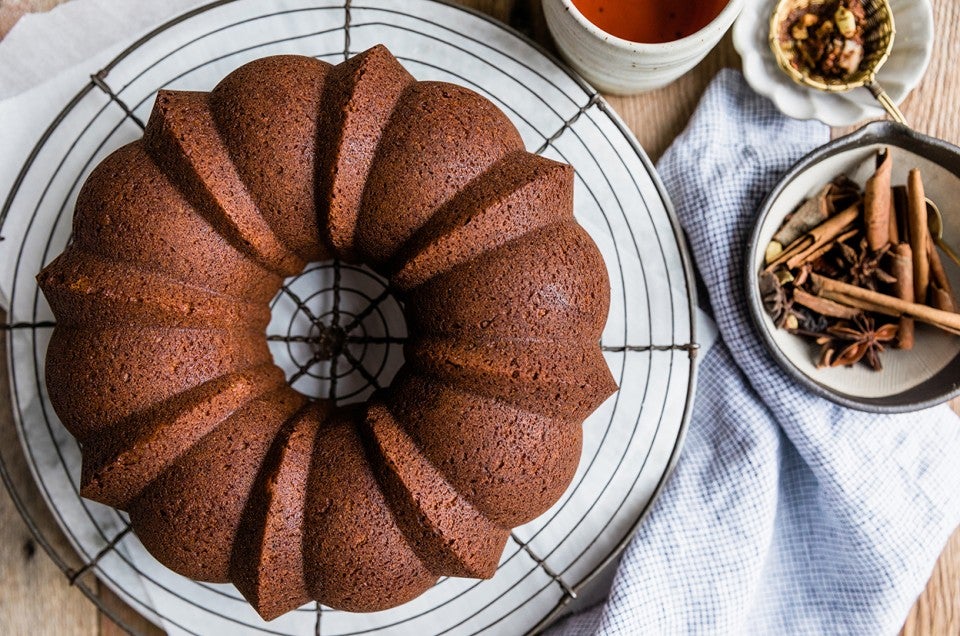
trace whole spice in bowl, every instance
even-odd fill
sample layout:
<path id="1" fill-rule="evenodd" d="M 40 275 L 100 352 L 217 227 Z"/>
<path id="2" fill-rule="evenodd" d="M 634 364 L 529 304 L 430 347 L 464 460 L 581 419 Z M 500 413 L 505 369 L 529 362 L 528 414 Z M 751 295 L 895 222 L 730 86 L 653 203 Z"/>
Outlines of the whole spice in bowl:
<path id="1" fill-rule="evenodd" d="M 891 184 L 893 158 L 890 150 L 883 150 L 876 156 L 876 169 L 862 189 L 845 177 L 837 177 L 786 217 L 764 251 L 764 264 L 758 275 L 758 286 L 764 308 L 778 328 L 785 329 L 818 345 L 817 367 L 851 366 L 863 362 L 876 371 L 882 369 L 882 355 L 888 347 L 907 349 L 914 347 L 916 320 L 953 334 L 960 334 L 960 314 L 955 312 L 956 302 L 941 259 L 927 226 L 927 201 L 919 169 L 910 170 L 905 187 Z"/>

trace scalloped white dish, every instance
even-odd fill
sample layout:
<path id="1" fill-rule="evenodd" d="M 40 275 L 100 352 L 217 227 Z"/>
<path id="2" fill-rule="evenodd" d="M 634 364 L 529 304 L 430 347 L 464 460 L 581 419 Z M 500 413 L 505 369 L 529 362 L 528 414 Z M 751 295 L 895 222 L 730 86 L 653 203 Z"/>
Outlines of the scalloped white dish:
<path id="1" fill-rule="evenodd" d="M 778 68 L 768 44 L 769 20 L 777 0 L 747 0 L 733 30 L 733 43 L 741 57 L 744 76 L 748 83 L 757 93 L 769 97 L 784 114 L 797 119 L 816 119 L 830 126 L 846 126 L 855 124 L 866 119 L 882 117 L 886 114 L 865 87 L 842 93 L 826 93 L 796 84 Z M 900 104 L 919 81 L 929 64 L 933 43 L 933 15 L 930 0 L 890 0 L 896 31 L 892 53 L 877 75 L 878 81 L 895 103 Z"/>

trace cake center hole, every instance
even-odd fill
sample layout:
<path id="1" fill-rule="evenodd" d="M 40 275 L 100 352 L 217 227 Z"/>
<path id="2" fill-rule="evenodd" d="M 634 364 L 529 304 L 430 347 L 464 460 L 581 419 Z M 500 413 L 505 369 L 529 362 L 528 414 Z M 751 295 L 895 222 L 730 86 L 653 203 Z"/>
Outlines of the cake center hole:
<path id="1" fill-rule="evenodd" d="M 267 340 L 276 363 L 285 371 L 288 383 L 296 390 L 311 398 L 335 400 L 339 404 L 365 401 L 375 391 L 388 385 L 403 362 L 403 347 L 407 334 L 402 305 L 389 289 L 387 281 L 367 267 L 330 261 L 309 264 L 300 275 L 288 278 L 271 304 L 272 318 L 267 330 Z"/>

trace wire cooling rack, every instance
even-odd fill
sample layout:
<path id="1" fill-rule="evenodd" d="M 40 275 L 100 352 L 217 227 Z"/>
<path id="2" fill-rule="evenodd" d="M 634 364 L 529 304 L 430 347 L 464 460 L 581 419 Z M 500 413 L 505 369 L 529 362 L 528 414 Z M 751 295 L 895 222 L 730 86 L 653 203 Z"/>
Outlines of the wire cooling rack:
<path id="1" fill-rule="evenodd" d="M 109 615 L 96 593 L 93 576 L 169 633 L 323 634 L 527 632 L 547 626 L 591 579 L 624 548 L 676 461 L 692 402 L 696 355 L 691 269 L 679 228 L 653 167 L 628 130 L 599 95 L 527 38 L 479 13 L 436 0 L 375 1 L 225 0 L 198 7 L 145 35 L 102 69 L 91 69 L 90 80 L 52 122 L 28 158 L 0 212 L 0 232 L 6 232 L 17 217 L 18 235 L 5 234 L 1 248 L 17 254 L 8 285 L 7 349 L 14 431 L 2 431 L 21 442 L 0 447 L 0 473 L 33 534 L 68 578 Z M 445 578 L 421 597 L 396 609 L 370 614 L 350 614 L 311 604 L 269 623 L 262 622 L 232 586 L 188 581 L 157 564 L 136 540 L 124 515 L 78 496 L 79 450 L 51 410 L 43 381 L 44 356 L 54 321 L 33 277 L 69 241 L 71 214 L 79 186 L 95 165 L 117 147 L 139 136 L 158 88 L 208 90 L 229 71 L 250 60 L 270 54 L 299 53 L 336 63 L 377 43 L 384 43 L 417 78 L 459 82 L 493 100 L 515 123 L 529 149 L 576 167 L 575 215 L 602 249 L 611 279 L 611 312 L 600 344 L 621 390 L 586 421 L 582 463 L 568 491 L 548 513 L 513 532 L 495 577 L 488 581 Z M 267 341 L 292 386 L 308 395 L 333 397 L 342 403 L 363 400 L 390 379 L 402 362 L 402 306 L 382 279 L 366 268 L 335 262 L 313 264 L 287 282 L 273 302 Z M 13 473 L 29 469 L 43 502 L 36 501 L 33 486 L 14 482 Z M 63 535 L 44 520 L 51 514 Z"/>

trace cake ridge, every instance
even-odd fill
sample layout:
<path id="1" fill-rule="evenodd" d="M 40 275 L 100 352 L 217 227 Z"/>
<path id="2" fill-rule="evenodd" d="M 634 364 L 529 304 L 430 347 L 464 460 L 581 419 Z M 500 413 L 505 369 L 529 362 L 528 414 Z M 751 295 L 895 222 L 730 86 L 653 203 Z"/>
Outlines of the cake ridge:
<path id="1" fill-rule="evenodd" d="M 370 466 L 356 425 L 363 412 L 359 407 L 345 407 L 334 412 L 319 429 L 311 464 L 305 515 L 304 556 L 310 593 L 313 598 L 322 598 L 325 605 L 349 611 L 375 611 L 396 605 L 417 596 L 433 585 L 437 577 L 418 557 L 397 525 Z M 352 587 L 343 585 L 344 580 L 363 582 Z"/>
<path id="2" fill-rule="evenodd" d="M 573 186 L 573 173 L 571 167 L 518 149 L 502 157 L 470 181 L 450 199 L 441 205 L 430 217 L 397 251 L 387 268 L 394 285 L 403 290 L 410 290 L 455 267 L 549 225 L 572 217 L 570 210 Z M 524 194 L 549 197 L 551 189 L 557 189 L 556 200 L 535 201 L 530 205 L 522 205 Z M 495 220 L 500 223 L 489 228 L 476 227 Z M 552 178 L 557 178 L 559 183 L 551 183 Z M 506 206 L 506 212 L 498 214 Z"/>
<path id="3" fill-rule="evenodd" d="M 527 339 L 522 350 L 504 351 L 493 341 L 481 338 L 469 339 L 459 336 L 455 339 L 442 337 L 420 338 L 405 344 L 404 355 L 412 367 L 433 378 L 440 378 L 490 398 L 500 399 L 530 411 L 550 417 L 565 419 L 572 418 L 582 420 L 602 404 L 617 387 L 596 343 L 571 340 Z"/>
<path id="4" fill-rule="evenodd" d="M 403 92 L 390 117 L 378 148 L 362 198 L 356 235 L 358 254 L 377 269 L 389 261 L 400 246 L 443 204 L 467 183 L 509 152 L 523 149 L 523 142 L 516 128 L 499 109 L 475 91 L 442 82 L 418 81 Z M 442 178 L 432 169 L 435 164 L 444 164 L 446 169 Z M 461 111 L 470 112 L 470 121 L 463 121 Z"/>
<path id="5" fill-rule="evenodd" d="M 48 264 L 36 279 L 55 313 L 66 314 L 56 310 L 70 304 L 83 306 L 83 310 L 60 321 L 65 325 L 88 325 L 107 318 L 132 325 L 208 328 L 211 323 L 225 329 L 243 327 L 258 330 L 266 327 L 270 320 L 269 309 L 258 303 L 173 278 L 164 272 L 95 252 L 75 245 Z M 132 310 L 133 316 L 122 316 L 111 310 L 111 302 Z M 126 295 L 121 288 L 128 283 L 134 286 Z M 139 277 L 146 278 L 135 285 L 129 281 Z M 148 319 L 151 310 L 160 314 Z M 122 280 L 116 277 L 120 270 L 124 271 Z M 153 291 L 149 295 L 142 293 L 147 289 Z"/>
<path id="6" fill-rule="evenodd" d="M 404 369 L 396 377 L 385 399 L 391 412 L 427 460 L 472 506 L 501 527 L 512 528 L 527 522 L 543 513 L 561 496 L 578 465 L 582 440 L 581 423 L 574 418 L 549 417 L 506 401 L 494 399 L 447 380 Z M 460 450 L 452 445 L 438 442 L 456 437 L 462 439 Z M 460 461 L 467 454 L 473 461 Z"/>
<path id="7" fill-rule="evenodd" d="M 235 330 L 181 329 L 137 325 L 133 326 L 115 326 L 106 331 L 90 327 L 56 327 L 47 352 L 46 375 L 61 378 L 61 382 L 48 385 L 48 395 L 59 417 L 70 433 L 81 440 L 128 417 L 208 380 L 261 363 L 273 362 L 269 350 L 260 334 Z M 173 349 L 181 357 L 171 357 L 169 348 Z M 194 338 L 195 334 L 203 334 L 204 338 Z"/>
<path id="8" fill-rule="evenodd" d="M 326 146 L 317 162 L 317 179 L 316 183 L 321 237 L 338 257 L 349 262 L 356 260 L 357 256 L 354 244 L 356 225 L 368 177 L 391 117 L 404 92 L 415 84 L 415 80 L 381 44 L 375 46 L 330 69 L 321 99 L 320 130 L 332 131 L 333 141 Z M 353 194 L 347 186 L 360 181 L 360 191 Z M 353 107 L 356 101 L 363 101 L 363 109 Z"/>
<path id="9" fill-rule="evenodd" d="M 282 279 L 235 248 L 188 202 L 146 151 L 141 138 L 114 151 L 93 170 L 78 195 L 73 222 L 73 241 L 67 250 L 79 248 L 110 258 L 120 258 L 173 279 L 186 282 L 228 295 L 260 302 L 269 300 Z M 209 257 L 215 251 L 217 255 L 215 261 Z M 157 209 L 163 210 L 164 214 L 155 215 Z"/>
<path id="10" fill-rule="evenodd" d="M 274 440 L 257 477 L 243 513 L 230 558 L 230 579 L 266 621 L 310 600 L 303 556 L 304 517 L 306 502 L 306 486 L 317 432 L 329 413 L 330 407 L 325 400 L 307 403 L 287 420 Z M 285 575 L 279 576 L 275 571 L 279 569 Z M 287 501 L 292 495 L 294 502 Z"/>
<path id="11" fill-rule="evenodd" d="M 406 293 L 409 307 L 408 322 L 415 331 L 430 335 L 446 335 L 463 334 L 466 338 L 487 337 L 522 337 L 598 341 L 605 323 L 609 297 L 609 281 L 602 260 L 585 233 L 571 217 L 543 227 L 461 264 Z M 544 272 L 544 276 L 529 276 L 532 271 Z"/>
<path id="12" fill-rule="evenodd" d="M 421 453 L 390 409 L 376 401 L 367 406 L 367 414 L 361 424 L 361 435 L 372 463 L 384 469 L 375 474 L 400 528 L 419 557 L 436 574 L 477 578 L 487 578 L 494 574 L 510 530 L 495 524 L 450 485 L 441 473 Z"/>
<path id="13" fill-rule="evenodd" d="M 156 164 L 200 214 L 232 244 L 262 266 L 281 276 L 288 276 L 299 272 L 306 263 L 279 240 L 274 229 L 262 215 L 247 186 L 230 158 L 226 142 L 214 119 L 209 100 L 209 92 L 160 90 L 144 132 L 144 145 Z M 214 164 L 201 173 L 204 166 L 198 163 L 203 158 Z"/>
<path id="14" fill-rule="evenodd" d="M 532 235 L 548 232 L 575 222 L 572 217 L 554 220 L 511 238 L 496 246 L 478 253 L 472 258 L 461 261 L 444 271 L 411 287 L 404 289 L 405 293 L 413 293 L 420 287 L 431 282 L 438 276 L 451 273 L 460 268 L 469 267 L 477 258 L 488 258 L 496 256 L 496 252 L 503 251 L 515 247 L 524 241 L 530 240 Z"/>
<path id="15" fill-rule="evenodd" d="M 319 134 L 320 104 L 331 65 L 315 58 L 292 55 L 280 55 L 254 60 L 234 70 L 220 81 L 209 94 L 211 112 L 231 159 L 264 219 L 281 241 L 307 263 L 328 258 L 330 253 L 319 240 L 319 221 L 316 206 L 316 159 Z"/>
<path id="16" fill-rule="evenodd" d="M 85 440 L 93 450 L 84 454 L 81 475 L 81 495 L 123 510 L 149 483 L 245 405 L 285 383 L 283 372 L 272 363 L 266 363 L 215 378 L 172 397 L 143 411 L 138 412 Z"/>
<path id="17" fill-rule="evenodd" d="M 129 505 L 130 520 L 135 532 L 149 552 L 175 571 L 191 578 L 212 582 L 228 582 L 231 547 L 239 529 L 240 519 L 272 441 L 280 429 L 306 402 L 306 397 L 283 385 L 247 403 L 174 462 Z"/>

